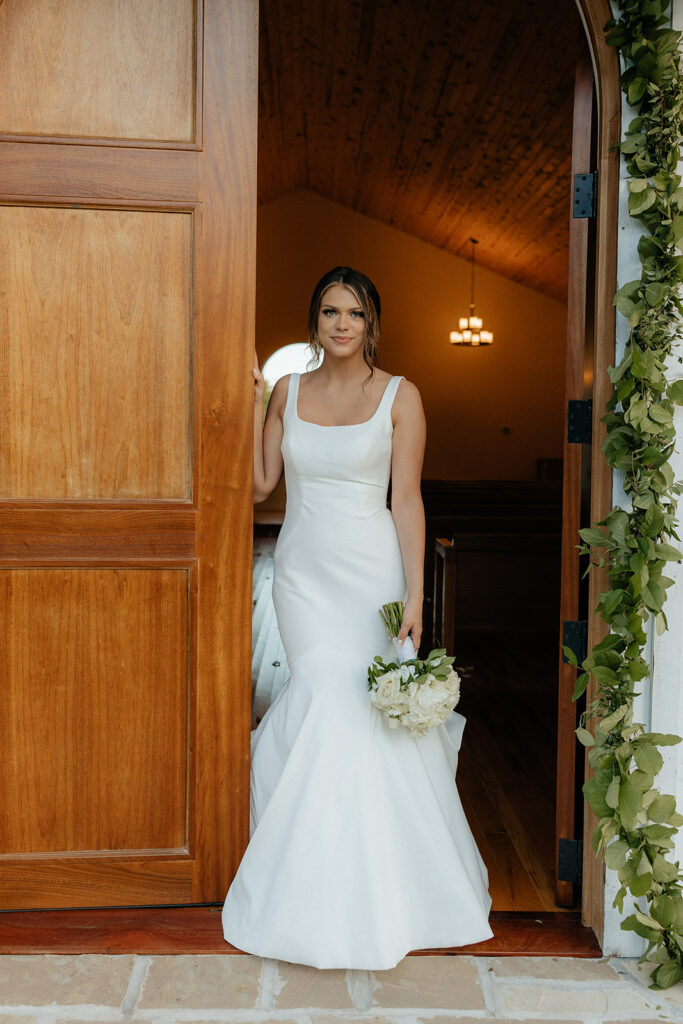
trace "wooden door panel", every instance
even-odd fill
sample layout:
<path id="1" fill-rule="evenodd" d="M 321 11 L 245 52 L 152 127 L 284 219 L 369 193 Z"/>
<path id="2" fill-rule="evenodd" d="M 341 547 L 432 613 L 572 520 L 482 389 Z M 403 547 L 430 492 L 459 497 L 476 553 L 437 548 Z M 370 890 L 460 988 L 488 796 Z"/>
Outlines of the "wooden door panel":
<path id="1" fill-rule="evenodd" d="M 60 145 L 49 142 L 42 144 L 3 140 L 0 136 L 2 155 L 0 163 L 0 193 L 8 197 L 15 196 L 48 197 L 52 200 L 82 201 L 88 195 L 95 195 L 112 207 L 120 203 L 119 196 L 126 196 L 129 201 L 144 201 L 147 209 L 164 208 L 176 203 L 189 203 L 197 197 L 201 157 L 195 152 L 172 151 L 141 148 L 118 149 L 103 145 L 92 146 Z"/>
<path id="2" fill-rule="evenodd" d="M 87 137 L 139 140 L 193 141 L 194 135 L 196 16 L 194 0 L 108 0 L 32 0 L 0 4 L 0 65 L 12 88 L 0 90 L 0 133 L 73 137 L 81 141 Z"/>
<path id="3" fill-rule="evenodd" d="M 19 498 L 191 498 L 191 482 L 192 214 L 155 211 L 15 205 L 0 208 L 0 262 L 5 266 L 5 287 L 13 300 L 2 308 L 5 372 L 0 379 L 0 437 L 5 455 L 0 466 L 0 496 Z"/>
<path id="4" fill-rule="evenodd" d="M 248 840 L 250 710 L 253 339 L 255 252 L 258 0 L 29 0 L 0 6 L 0 295 L 0 630 L 7 641 L 0 657 L 0 909 L 215 902 L 223 899 Z M 46 72 L 40 62 L 60 37 L 74 64 L 49 96 L 36 101 L 33 89 Z M 62 56 L 49 57 L 55 75 Z"/>
<path id="5" fill-rule="evenodd" d="M 88 907 L 181 904 L 190 904 L 195 900 L 193 880 L 194 862 L 188 855 L 136 858 L 125 855 L 104 855 L 99 858 L 92 855 L 86 858 L 75 855 L 69 858 L 28 857 L 22 860 L 0 858 L 0 908 L 59 909 L 74 907 Z"/>
<path id="6" fill-rule="evenodd" d="M 54 568 L 0 569 L 0 603 L 5 615 L 4 642 L 0 651 L 0 743 L 4 765 L 0 780 L 0 854 L 15 854 L 158 849 L 181 850 L 187 846 L 187 748 L 189 649 L 187 632 L 190 588 L 187 569 Z"/>

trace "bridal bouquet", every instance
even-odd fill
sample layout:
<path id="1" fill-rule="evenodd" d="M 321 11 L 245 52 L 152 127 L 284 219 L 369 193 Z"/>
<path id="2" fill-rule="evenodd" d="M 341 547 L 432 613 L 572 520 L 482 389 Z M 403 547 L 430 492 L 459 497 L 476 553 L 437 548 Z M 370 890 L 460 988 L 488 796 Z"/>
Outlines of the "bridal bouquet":
<path id="1" fill-rule="evenodd" d="M 446 648 L 431 650 L 426 659 L 418 659 L 411 639 L 408 635 L 401 647 L 397 639 L 403 617 L 404 605 L 399 601 L 383 605 L 380 614 L 397 651 L 397 661 L 385 663 L 378 654 L 368 668 L 368 686 L 371 702 L 382 712 L 391 728 L 398 728 L 399 724 L 406 726 L 414 737 L 423 737 L 431 727 L 445 723 L 460 697 L 460 676 L 452 669 L 453 657 L 446 657 Z"/>

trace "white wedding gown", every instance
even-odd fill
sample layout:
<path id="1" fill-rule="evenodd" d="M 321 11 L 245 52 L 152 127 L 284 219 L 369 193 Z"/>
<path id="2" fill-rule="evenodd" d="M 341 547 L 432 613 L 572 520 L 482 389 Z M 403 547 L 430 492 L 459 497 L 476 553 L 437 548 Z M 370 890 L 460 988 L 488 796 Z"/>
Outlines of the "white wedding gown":
<path id="1" fill-rule="evenodd" d="M 251 735 L 251 806 L 250 841 L 226 897 L 222 913 L 224 938 L 242 951 L 321 968 L 387 969 L 396 965 L 410 950 L 464 945 L 490 939 L 488 873 L 465 816 L 454 779 L 465 718 L 455 710 L 447 721 L 416 740 L 403 726 L 392 730 L 368 697 L 367 667 L 376 654 L 395 661 L 395 652 L 378 611 L 382 603 L 406 599 L 406 585 L 397 532 L 386 502 L 392 451 L 391 407 L 401 376 L 392 377 L 372 418 L 356 425 L 326 426 L 299 419 L 297 408 L 299 374 L 290 374 L 282 446 L 287 496 L 286 514 L 274 553 L 273 601 L 291 675 Z"/>

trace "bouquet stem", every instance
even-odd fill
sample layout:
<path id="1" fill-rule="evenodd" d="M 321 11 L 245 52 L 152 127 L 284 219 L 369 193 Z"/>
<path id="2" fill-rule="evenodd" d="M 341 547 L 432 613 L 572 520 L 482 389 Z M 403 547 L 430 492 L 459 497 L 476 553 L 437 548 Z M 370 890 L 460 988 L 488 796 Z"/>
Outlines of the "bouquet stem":
<path id="1" fill-rule="evenodd" d="M 380 609 L 380 614 L 382 618 L 396 650 L 399 664 L 404 664 L 407 660 L 415 659 L 417 655 L 410 635 L 406 636 L 404 643 L 400 646 L 397 639 L 403 622 L 404 605 L 401 600 L 384 604 Z"/>

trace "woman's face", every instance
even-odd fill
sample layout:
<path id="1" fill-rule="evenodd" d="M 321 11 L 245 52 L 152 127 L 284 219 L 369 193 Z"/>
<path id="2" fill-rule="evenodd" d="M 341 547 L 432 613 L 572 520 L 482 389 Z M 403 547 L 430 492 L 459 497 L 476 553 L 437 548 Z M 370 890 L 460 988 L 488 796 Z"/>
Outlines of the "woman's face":
<path id="1" fill-rule="evenodd" d="M 329 287 L 323 295 L 318 318 L 318 336 L 325 352 L 333 356 L 344 358 L 352 356 L 364 347 L 366 320 L 362 309 L 354 293 L 344 285 L 336 284 Z"/>

